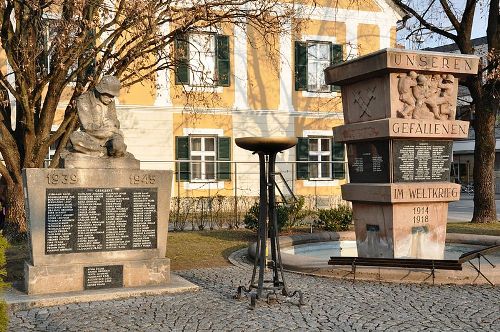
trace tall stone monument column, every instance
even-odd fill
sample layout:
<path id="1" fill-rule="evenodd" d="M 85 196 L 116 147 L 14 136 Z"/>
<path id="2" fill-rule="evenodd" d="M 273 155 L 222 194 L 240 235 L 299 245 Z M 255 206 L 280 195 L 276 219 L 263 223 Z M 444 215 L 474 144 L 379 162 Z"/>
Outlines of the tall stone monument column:
<path id="1" fill-rule="evenodd" d="M 469 123 L 455 120 L 458 83 L 460 78 L 477 73 L 479 58 L 475 56 L 394 49 L 385 49 L 324 70 L 327 84 L 341 85 L 345 125 L 333 128 L 334 141 L 346 143 L 350 183 L 341 186 L 343 199 L 352 201 L 358 256 L 365 257 L 442 259 L 444 254 L 448 203 L 460 199 L 460 184 L 450 183 L 453 140 L 467 138 Z"/>

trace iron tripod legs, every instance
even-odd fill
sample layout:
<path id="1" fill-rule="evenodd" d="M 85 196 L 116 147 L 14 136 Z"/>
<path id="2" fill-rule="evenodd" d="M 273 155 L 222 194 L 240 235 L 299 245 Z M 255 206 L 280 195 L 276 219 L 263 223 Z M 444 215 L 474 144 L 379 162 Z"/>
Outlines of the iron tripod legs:
<path id="1" fill-rule="evenodd" d="M 260 174 L 260 187 L 259 216 L 258 233 L 256 253 L 254 261 L 252 277 L 249 287 L 242 286 L 238 286 L 236 298 L 240 299 L 245 292 L 250 298 L 251 302 L 251 309 L 255 308 L 256 302 L 265 296 L 267 302 L 278 301 L 278 296 L 282 295 L 288 298 L 299 295 L 299 305 L 304 305 L 303 295 L 301 291 L 290 292 L 287 287 L 284 276 L 280 251 L 276 211 L 274 170 L 276 157 L 276 153 L 266 154 L 262 152 L 257 152 L 259 156 Z M 266 270 L 272 273 L 272 279 L 265 279 L 265 274 Z M 270 244 L 270 253 L 268 253 L 268 237 Z"/>

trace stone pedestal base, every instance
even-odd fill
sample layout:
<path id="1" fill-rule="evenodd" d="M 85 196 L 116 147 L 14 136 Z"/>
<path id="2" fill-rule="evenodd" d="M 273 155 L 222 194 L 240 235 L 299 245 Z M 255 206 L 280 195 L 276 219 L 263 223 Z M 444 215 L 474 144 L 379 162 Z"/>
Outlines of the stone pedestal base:
<path id="1" fill-rule="evenodd" d="M 423 202 L 392 204 L 381 203 L 353 202 L 353 216 L 355 227 L 358 255 L 362 257 L 399 258 L 443 259 L 445 242 L 448 207 L 448 202 Z"/>
<path id="2" fill-rule="evenodd" d="M 66 152 L 61 155 L 60 167 L 68 169 L 123 169 L 136 170 L 140 169 L 140 161 L 136 159 L 132 154 L 127 152 L 123 157 L 102 157 L 86 155 L 82 153 L 72 152 Z"/>
<path id="3" fill-rule="evenodd" d="M 25 261 L 25 291 L 29 294 L 45 294 L 66 292 L 79 291 L 85 290 L 85 267 L 93 267 L 123 266 L 123 287 L 159 286 L 167 284 L 170 280 L 170 259 L 166 258 L 161 259 L 157 259 L 130 261 L 118 261 L 88 264 L 73 264 L 47 265 L 33 266 Z"/>

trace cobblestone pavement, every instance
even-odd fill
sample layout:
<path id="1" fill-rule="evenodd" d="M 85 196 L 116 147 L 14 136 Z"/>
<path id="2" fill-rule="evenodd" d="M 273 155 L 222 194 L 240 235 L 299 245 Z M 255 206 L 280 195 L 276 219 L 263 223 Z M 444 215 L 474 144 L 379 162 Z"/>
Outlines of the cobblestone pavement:
<path id="1" fill-rule="evenodd" d="M 500 289 L 487 286 L 439 286 L 407 284 L 394 284 L 371 282 L 355 282 L 286 273 L 287 282 L 291 290 L 298 289 L 303 290 L 307 304 L 301 307 L 297 306 L 298 298 L 285 299 L 279 304 L 269 304 L 260 301 L 255 310 L 250 310 L 248 298 L 239 301 L 233 299 L 237 286 L 247 284 L 251 271 L 248 266 L 239 266 L 183 271 L 180 275 L 201 287 L 198 292 L 166 296 L 155 296 L 103 302 L 83 303 L 13 312 L 10 316 L 10 331 L 228 331 L 365 331 L 369 330 L 412 331 L 422 330 L 435 331 L 500 331 Z"/>

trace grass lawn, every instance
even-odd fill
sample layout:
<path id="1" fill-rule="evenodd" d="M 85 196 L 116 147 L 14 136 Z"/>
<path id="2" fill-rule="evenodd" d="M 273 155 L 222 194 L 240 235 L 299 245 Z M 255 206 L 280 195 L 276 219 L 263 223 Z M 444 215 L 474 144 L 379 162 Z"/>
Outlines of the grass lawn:
<path id="1" fill-rule="evenodd" d="M 166 256 L 171 259 L 171 270 L 180 270 L 198 268 L 226 266 L 230 264 L 227 258 L 233 251 L 247 247 L 249 242 L 256 241 L 256 233 L 252 231 L 244 229 L 236 230 L 223 230 L 201 231 L 169 232 L 167 240 L 167 252 Z"/>
<path id="2" fill-rule="evenodd" d="M 483 224 L 475 223 L 447 223 L 447 233 L 461 233 L 472 234 L 491 235 L 500 236 L 500 222 Z"/>

